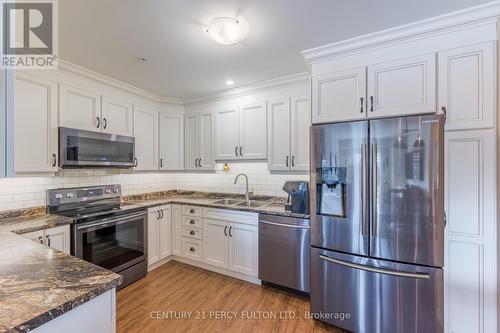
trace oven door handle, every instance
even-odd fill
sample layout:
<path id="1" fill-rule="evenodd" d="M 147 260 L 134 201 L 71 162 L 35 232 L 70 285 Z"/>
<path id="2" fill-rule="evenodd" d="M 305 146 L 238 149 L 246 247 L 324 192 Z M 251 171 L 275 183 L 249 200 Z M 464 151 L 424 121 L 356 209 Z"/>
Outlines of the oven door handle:
<path id="1" fill-rule="evenodd" d="M 79 226 L 77 226 L 77 230 L 79 231 L 96 227 L 105 227 L 114 224 L 114 225 L 126 223 L 129 220 L 146 215 L 146 211 L 141 213 L 130 215 L 125 215 L 118 218 L 111 218 L 103 220 L 100 222 L 87 225 Z"/>

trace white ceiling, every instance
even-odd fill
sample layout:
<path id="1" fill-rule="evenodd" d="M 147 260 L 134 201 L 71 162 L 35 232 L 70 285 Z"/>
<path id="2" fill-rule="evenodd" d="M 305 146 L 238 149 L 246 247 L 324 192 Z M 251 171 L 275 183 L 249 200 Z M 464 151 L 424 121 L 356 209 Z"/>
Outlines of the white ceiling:
<path id="1" fill-rule="evenodd" d="M 236 82 L 235 87 L 283 76 L 306 71 L 307 67 L 300 53 L 302 50 L 330 43 L 491 1 L 486 0 L 265 0 L 63 0 L 59 2 L 59 52 L 61 57 L 68 61 L 165 97 L 188 97 L 227 88 L 225 81 L 230 78 Z M 235 46 L 222 46 L 207 38 L 201 29 L 213 19 L 220 16 L 243 17 L 249 23 L 250 29 L 247 39 Z M 137 63 L 138 56 L 148 57 L 150 61 L 146 64 Z"/>

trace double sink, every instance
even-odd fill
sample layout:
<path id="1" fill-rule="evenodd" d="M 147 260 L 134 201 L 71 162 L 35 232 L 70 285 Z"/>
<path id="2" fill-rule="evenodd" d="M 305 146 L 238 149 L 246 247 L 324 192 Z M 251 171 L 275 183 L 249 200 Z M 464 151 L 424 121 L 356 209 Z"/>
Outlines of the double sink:
<path id="1" fill-rule="evenodd" d="M 212 204 L 221 205 L 233 206 L 244 207 L 255 208 L 262 207 L 266 205 L 270 204 L 270 202 L 264 201 L 250 200 L 248 201 L 240 199 L 236 199 L 226 198 L 227 199 L 223 199 L 212 202 Z"/>

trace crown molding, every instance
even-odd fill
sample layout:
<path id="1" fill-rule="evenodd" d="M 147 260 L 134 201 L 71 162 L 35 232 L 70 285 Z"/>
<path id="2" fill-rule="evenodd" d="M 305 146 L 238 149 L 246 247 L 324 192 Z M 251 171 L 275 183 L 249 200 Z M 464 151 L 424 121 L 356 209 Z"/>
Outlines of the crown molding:
<path id="1" fill-rule="evenodd" d="M 434 35 L 452 32 L 470 28 L 474 26 L 478 26 L 497 22 L 500 14 L 500 1 L 496 1 L 482 5 L 472 7 L 400 26 L 333 43 L 318 47 L 302 51 L 302 55 L 309 64 L 313 64 L 327 60 L 367 51 L 386 47 L 390 45 L 400 44 L 410 41 L 429 37 Z"/>
<path id="2" fill-rule="evenodd" d="M 309 82 L 310 78 L 310 72 L 304 72 L 259 82 L 235 88 L 227 89 L 185 98 L 184 100 L 184 104 L 191 104 L 209 101 L 219 99 L 237 98 L 245 95 L 258 93 L 266 90 L 283 88 L 295 85 Z"/>
<path id="3" fill-rule="evenodd" d="M 108 85 L 145 98 L 158 102 L 168 103 L 183 104 L 182 99 L 163 97 L 142 89 L 110 77 L 96 72 L 84 67 L 74 64 L 62 59 L 59 59 L 58 64 L 59 68 L 101 83 Z"/>

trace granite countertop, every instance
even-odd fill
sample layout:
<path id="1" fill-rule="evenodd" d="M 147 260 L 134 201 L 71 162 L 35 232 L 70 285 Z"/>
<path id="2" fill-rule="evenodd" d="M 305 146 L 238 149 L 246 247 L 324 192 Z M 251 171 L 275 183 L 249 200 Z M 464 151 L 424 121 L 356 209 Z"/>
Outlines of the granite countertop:
<path id="1" fill-rule="evenodd" d="M 71 219 L 45 214 L 42 208 L 37 209 L 8 212 L 0 212 L 0 252 L 2 256 L 0 263 L 0 332 L 28 332 L 102 294 L 122 283 L 122 277 L 112 272 L 15 234 L 34 231 L 71 223 Z"/>
<path id="2" fill-rule="evenodd" d="M 307 214 L 292 213 L 285 210 L 285 205 L 286 199 L 281 197 L 261 196 L 252 196 L 251 200 L 268 202 L 264 206 L 258 207 L 252 207 L 231 205 L 219 204 L 214 204 L 214 201 L 227 198 L 245 200 L 244 195 L 223 193 L 200 192 L 192 191 L 166 191 L 162 192 L 158 192 L 134 195 L 124 197 L 124 201 L 125 205 L 141 205 L 147 207 L 152 207 L 169 204 L 186 204 L 199 206 L 233 210 L 237 210 L 258 213 L 307 219 L 311 217 Z"/>

